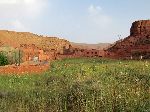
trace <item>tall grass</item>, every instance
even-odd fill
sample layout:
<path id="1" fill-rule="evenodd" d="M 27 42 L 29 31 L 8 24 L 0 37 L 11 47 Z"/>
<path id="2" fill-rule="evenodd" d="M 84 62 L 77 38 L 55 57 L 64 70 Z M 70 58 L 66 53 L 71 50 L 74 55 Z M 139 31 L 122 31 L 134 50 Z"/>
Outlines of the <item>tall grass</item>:
<path id="1" fill-rule="evenodd" d="M 68 59 L 57 61 L 52 63 L 49 71 L 39 75 L 34 74 L 32 75 L 29 74 L 21 76 L 11 75 L 13 76 L 0 76 L 0 111 L 5 112 L 149 112 L 150 110 L 150 61 L 125 61 L 102 59 L 86 59 L 82 58 L 80 59 Z"/>

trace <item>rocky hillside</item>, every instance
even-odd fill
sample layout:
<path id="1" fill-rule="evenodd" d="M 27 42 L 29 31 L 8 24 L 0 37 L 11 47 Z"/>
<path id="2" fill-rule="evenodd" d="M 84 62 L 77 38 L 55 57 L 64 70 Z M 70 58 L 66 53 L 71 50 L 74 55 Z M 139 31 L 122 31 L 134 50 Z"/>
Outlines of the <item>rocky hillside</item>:
<path id="1" fill-rule="evenodd" d="M 0 33 L 0 46 L 5 46 L 20 47 L 21 44 L 25 44 L 29 45 L 34 44 L 41 49 L 51 50 L 51 49 L 55 50 L 54 49 L 58 51 L 58 52 L 63 49 L 64 45 L 67 48 L 69 48 L 70 44 L 70 42 L 66 40 L 57 38 L 58 37 L 46 37 L 39 35 L 34 34 L 27 32 L 17 32 L 11 31 L 1 30 Z"/>
<path id="2" fill-rule="evenodd" d="M 150 58 L 150 20 L 142 20 L 138 21 L 135 21 L 132 25 L 131 29 L 130 30 L 130 36 L 129 36 L 126 38 L 122 40 L 117 41 L 114 45 L 107 49 L 108 55 L 108 56 L 112 57 L 110 56 L 117 57 L 133 57 L 138 58 L 136 57 L 142 56 L 146 58 Z"/>

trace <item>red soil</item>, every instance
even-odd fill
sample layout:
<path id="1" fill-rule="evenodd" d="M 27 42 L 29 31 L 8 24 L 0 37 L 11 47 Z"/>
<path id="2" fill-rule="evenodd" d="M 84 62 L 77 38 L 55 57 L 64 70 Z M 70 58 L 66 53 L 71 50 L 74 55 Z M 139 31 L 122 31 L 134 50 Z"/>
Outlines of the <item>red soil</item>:
<path id="1" fill-rule="evenodd" d="M 43 66 L 39 65 L 38 66 L 32 65 L 24 65 L 26 66 L 20 65 L 22 66 L 10 66 L 0 67 L 0 74 L 18 74 L 33 73 L 41 73 L 47 70 L 48 70 L 49 66 L 50 65 L 41 65 Z"/>

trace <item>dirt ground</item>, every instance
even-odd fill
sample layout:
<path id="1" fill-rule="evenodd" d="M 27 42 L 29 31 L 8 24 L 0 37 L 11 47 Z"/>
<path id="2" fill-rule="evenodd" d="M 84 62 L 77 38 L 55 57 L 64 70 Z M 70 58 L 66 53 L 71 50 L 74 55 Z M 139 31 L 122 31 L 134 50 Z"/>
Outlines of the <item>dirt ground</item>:
<path id="1" fill-rule="evenodd" d="M 0 67 L 0 74 L 19 74 L 34 73 L 41 73 L 49 69 L 49 65 L 23 65 L 19 66 L 11 65 L 10 66 Z"/>

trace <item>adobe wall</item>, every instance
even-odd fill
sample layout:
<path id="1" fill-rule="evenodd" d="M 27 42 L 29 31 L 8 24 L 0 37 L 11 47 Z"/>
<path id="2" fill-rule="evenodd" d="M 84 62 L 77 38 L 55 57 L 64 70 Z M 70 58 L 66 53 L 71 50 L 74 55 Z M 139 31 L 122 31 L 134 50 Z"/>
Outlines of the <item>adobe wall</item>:
<path id="1" fill-rule="evenodd" d="M 104 57 L 104 55 L 105 55 L 103 50 L 100 50 L 93 49 L 89 50 L 84 50 L 84 52 L 83 52 L 85 57 Z"/>
<path id="2" fill-rule="evenodd" d="M 88 49 L 83 49 L 75 48 L 74 47 L 73 52 L 71 55 L 70 53 L 66 54 L 60 54 L 56 57 L 59 59 L 70 58 L 74 58 L 87 57 L 105 57 L 105 51 L 101 50 L 91 49 L 92 50 Z"/>
<path id="3" fill-rule="evenodd" d="M 34 45 L 21 45 L 20 50 L 24 51 L 23 52 L 23 58 L 22 58 L 24 62 L 27 61 L 33 61 L 33 60 L 36 56 L 38 59 L 38 61 L 47 61 L 55 59 L 56 55 L 55 56 L 56 52 L 55 54 L 56 51 L 52 51 L 48 50 L 50 51 L 45 51 L 41 49 L 40 49 Z"/>

